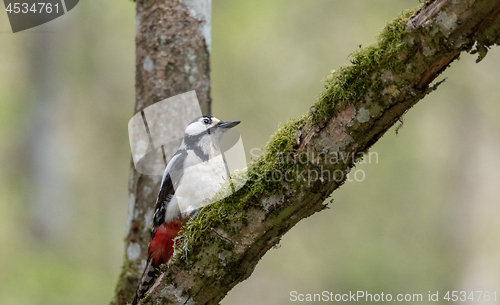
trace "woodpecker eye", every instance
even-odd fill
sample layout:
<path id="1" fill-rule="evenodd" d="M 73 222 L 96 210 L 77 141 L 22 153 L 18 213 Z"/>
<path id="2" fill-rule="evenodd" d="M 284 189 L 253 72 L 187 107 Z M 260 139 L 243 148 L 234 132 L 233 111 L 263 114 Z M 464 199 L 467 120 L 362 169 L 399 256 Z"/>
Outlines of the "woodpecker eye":
<path id="1" fill-rule="evenodd" d="M 203 120 L 204 124 L 208 125 L 210 122 L 211 121 L 207 118 L 206 118 Z"/>

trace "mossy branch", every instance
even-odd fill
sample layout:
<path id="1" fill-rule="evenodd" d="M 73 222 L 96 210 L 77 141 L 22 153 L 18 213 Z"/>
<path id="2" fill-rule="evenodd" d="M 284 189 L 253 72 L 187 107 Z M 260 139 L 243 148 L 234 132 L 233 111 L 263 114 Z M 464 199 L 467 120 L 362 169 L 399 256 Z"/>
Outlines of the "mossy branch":
<path id="1" fill-rule="evenodd" d="M 311 110 L 299 119 L 284 124 L 269 141 L 264 152 L 247 170 L 248 182 L 233 195 L 203 208 L 196 218 L 183 232 L 173 260 L 164 268 L 160 278 L 141 304 L 216 304 L 238 283 L 249 277 L 260 258 L 279 241 L 282 236 L 299 221 L 326 208 L 325 199 L 345 181 L 347 173 L 370 147 L 415 104 L 440 84 L 431 85 L 438 75 L 463 52 L 478 53 L 478 61 L 484 58 L 489 47 L 500 42 L 500 0 L 440 0 L 426 2 L 421 8 L 404 12 L 384 28 L 376 43 L 351 54 L 351 65 L 339 69 L 327 77 L 324 90 Z"/>

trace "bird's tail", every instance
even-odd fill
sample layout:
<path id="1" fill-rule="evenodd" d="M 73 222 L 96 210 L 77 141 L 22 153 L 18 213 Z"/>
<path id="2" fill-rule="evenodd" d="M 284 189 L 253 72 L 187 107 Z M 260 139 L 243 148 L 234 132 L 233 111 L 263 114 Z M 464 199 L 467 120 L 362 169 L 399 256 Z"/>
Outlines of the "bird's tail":
<path id="1" fill-rule="evenodd" d="M 151 258 L 149 258 L 137 289 L 135 297 L 132 303 L 132 305 L 137 305 L 138 301 L 143 298 L 145 294 L 153 284 L 157 277 L 159 272 L 158 272 L 156 268 L 152 265 Z"/>

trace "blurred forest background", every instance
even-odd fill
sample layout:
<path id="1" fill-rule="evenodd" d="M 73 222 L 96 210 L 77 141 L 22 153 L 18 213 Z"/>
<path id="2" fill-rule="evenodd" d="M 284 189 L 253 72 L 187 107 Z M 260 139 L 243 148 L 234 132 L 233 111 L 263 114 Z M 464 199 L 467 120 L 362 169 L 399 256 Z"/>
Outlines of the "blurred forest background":
<path id="1" fill-rule="evenodd" d="M 73 305 L 106 304 L 111 300 L 124 253 L 123 241 L 128 209 L 127 186 L 131 160 L 127 131 L 128 120 L 132 117 L 134 101 L 135 31 L 134 2 L 122 1 L 81 1 L 71 12 L 47 24 L 12 35 L 6 12 L 0 12 L 0 305 Z M 465 55 L 443 74 L 448 80 L 407 114 L 397 136 L 394 127 L 372 149 L 379 157 L 357 167 L 366 174 L 363 182 L 350 182 L 334 193 L 331 208 L 302 221 L 283 238 L 280 248 L 271 250 L 258 265 L 253 275 L 230 292 L 222 304 L 289 304 L 291 290 L 303 293 L 366 291 L 373 293 L 423 293 L 451 290 L 496 290 L 500 300 L 500 50 L 494 47 L 480 64 L 474 63 L 477 56 Z M 402 11 L 419 5 L 418 0 L 255 0 L 249 1 L 213 0 L 212 91 L 214 115 L 224 120 L 243 120 L 239 127 L 249 159 L 253 148 L 261 149 L 279 124 L 307 112 L 322 88 L 322 80 L 332 70 L 349 63 L 348 55 L 359 46 L 372 43 L 382 27 Z"/>

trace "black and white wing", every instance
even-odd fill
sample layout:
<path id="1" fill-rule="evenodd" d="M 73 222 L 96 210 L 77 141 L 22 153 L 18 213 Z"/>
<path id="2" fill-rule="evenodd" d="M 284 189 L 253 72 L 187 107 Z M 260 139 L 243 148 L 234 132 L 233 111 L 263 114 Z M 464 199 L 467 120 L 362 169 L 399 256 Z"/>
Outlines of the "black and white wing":
<path id="1" fill-rule="evenodd" d="M 169 206 L 173 198 L 175 193 L 175 189 L 180 180 L 182 173 L 182 169 L 184 161 L 188 153 L 184 150 L 179 150 L 172 158 L 168 164 L 165 170 L 162 180 L 159 193 L 157 198 L 155 210 L 151 232 L 151 238 L 154 237 L 159 226 L 166 222 L 165 221 L 167 210 L 171 210 L 172 206 Z M 171 172 L 175 172 L 175 179 L 172 179 Z"/>

